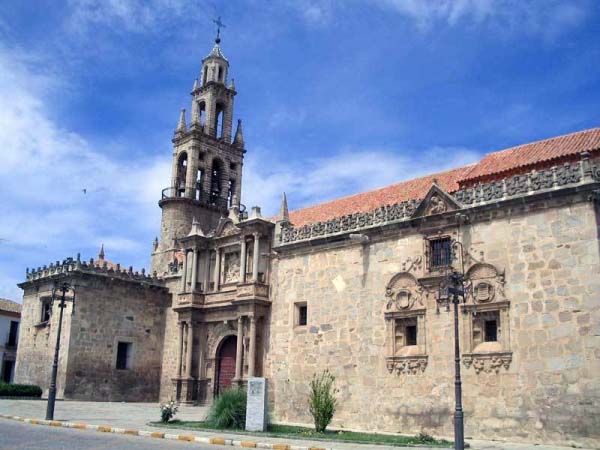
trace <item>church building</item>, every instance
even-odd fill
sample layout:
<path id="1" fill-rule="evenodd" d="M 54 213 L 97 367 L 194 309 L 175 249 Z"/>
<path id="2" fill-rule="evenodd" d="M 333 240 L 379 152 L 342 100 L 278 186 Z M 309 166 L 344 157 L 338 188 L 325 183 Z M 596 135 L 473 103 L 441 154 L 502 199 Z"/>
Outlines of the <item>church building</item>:
<path id="1" fill-rule="evenodd" d="M 19 285 L 24 292 L 15 381 L 40 385 L 47 394 L 58 325 L 59 283 L 69 282 L 63 321 L 58 377 L 58 399 L 153 402 L 175 399 L 189 405 L 206 405 L 227 388 L 244 385 L 251 376 L 267 378 L 270 420 L 279 423 L 311 425 L 307 402 L 310 377 L 327 369 L 336 377 L 339 405 L 331 426 L 345 429 L 452 436 L 454 403 L 454 317 L 441 302 L 448 273 L 455 269 L 465 276 L 465 296 L 458 307 L 465 433 L 470 438 L 506 439 L 593 447 L 600 444 L 600 128 L 585 130 L 488 154 L 474 164 L 289 212 L 284 194 L 278 216 L 264 218 L 259 207 L 246 208 L 242 203 L 245 144 L 240 120 L 234 121 L 235 84 L 229 75 L 230 65 L 217 38 L 192 88 L 190 115 L 183 109 L 173 136 L 172 172 L 157 202 L 163 213 L 160 235 L 153 244 L 150 270 L 138 272 L 107 260 L 103 248 L 96 259 L 82 260 L 79 255 L 26 271 L 26 279 Z"/>

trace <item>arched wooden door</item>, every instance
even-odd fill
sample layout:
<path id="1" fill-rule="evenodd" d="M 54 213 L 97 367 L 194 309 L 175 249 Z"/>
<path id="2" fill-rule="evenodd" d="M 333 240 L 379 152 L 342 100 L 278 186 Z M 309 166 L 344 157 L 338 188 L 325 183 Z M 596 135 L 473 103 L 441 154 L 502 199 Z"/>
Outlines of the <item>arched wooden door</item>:
<path id="1" fill-rule="evenodd" d="M 237 336 L 229 336 L 222 341 L 217 357 L 217 375 L 215 395 L 217 395 L 232 386 L 232 381 L 235 375 L 236 352 L 237 342 Z"/>

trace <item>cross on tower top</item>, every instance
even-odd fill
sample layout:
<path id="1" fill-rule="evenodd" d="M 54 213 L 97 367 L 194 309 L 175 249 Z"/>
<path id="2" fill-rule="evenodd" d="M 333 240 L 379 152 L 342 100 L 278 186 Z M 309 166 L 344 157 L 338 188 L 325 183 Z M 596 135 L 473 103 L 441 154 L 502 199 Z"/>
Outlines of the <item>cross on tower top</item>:
<path id="1" fill-rule="evenodd" d="M 213 19 L 213 24 L 214 22 L 217 26 L 217 37 L 216 37 L 215 41 L 218 45 L 220 42 L 220 32 L 221 28 L 226 28 L 225 24 L 222 23 L 220 15 L 217 19 Z"/>

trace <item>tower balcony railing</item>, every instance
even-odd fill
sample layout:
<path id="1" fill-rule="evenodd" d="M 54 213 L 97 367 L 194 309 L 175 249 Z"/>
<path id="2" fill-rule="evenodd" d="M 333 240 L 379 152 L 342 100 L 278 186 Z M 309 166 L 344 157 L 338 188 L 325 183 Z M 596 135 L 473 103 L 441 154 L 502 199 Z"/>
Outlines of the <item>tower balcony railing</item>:
<path id="1" fill-rule="evenodd" d="M 186 198 L 191 199 L 207 206 L 211 206 L 220 209 L 228 209 L 228 200 L 217 195 L 197 188 L 193 189 L 187 189 L 171 187 L 168 187 L 162 190 L 161 198 L 163 199 Z"/>

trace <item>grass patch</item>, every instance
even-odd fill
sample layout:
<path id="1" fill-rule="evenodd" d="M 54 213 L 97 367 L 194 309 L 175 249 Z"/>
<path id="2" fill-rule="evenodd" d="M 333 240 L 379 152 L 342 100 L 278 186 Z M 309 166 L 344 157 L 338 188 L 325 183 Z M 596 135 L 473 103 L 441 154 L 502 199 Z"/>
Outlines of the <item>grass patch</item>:
<path id="1" fill-rule="evenodd" d="M 208 431 L 225 431 L 229 433 L 245 434 L 295 439 L 323 440 L 343 442 L 377 444 L 399 446 L 411 446 L 420 445 L 444 447 L 450 447 L 454 444 L 445 440 L 436 439 L 426 434 L 422 434 L 415 436 L 409 436 L 387 435 L 374 433 L 343 431 L 337 431 L 327 430 L 322 433 L 317 433 L 313 428 L 281 425 L 269 425 L 266 432 L 247 432 L 238 429 L 222 428 L 217 428 L 206 422 L 175 420 L 167 423 L 151 422 L 149 425 L 161 427 Z"/>

